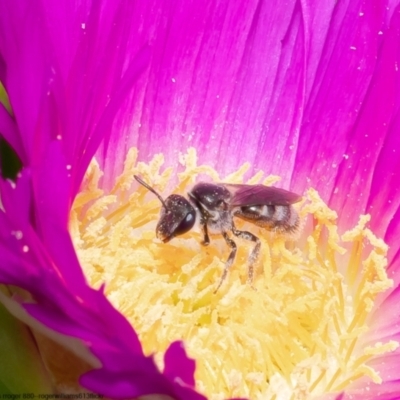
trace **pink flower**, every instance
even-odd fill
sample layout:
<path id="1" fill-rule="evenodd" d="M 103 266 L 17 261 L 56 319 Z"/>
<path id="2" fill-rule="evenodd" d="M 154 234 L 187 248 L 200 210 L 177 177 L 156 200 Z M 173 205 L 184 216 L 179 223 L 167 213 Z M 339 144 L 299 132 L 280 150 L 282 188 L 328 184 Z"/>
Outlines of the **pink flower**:
<path id="1" fill-rule="evenodd" d="M 136 2 L 130 1 L 76 2 L 12 0 L 0 3 L 0 79 L 8 95 L 12 113 L 0 106 L 0 133 L 21 159 L 23 167 L 15 184 L 1 180 L 0 245 L 0 283 L 21 287 L 25 292 L 0 299 L 13 314 L 34 329 L 39 330 L 79 355 L 92 369 L 79 379 L 83 387 L 112 398 L 131 398 L 146 394 L 164 394 L 179 399 L 203 399 L 195 390 L 194 362 L 187 357 L 179 341 L 171 344 L 165 355 L 165 369 L 160 373 L 151 357 L 144 356 L 139 338 L 127 320 L 110 304 L 102 291 L 88 287 L 68 231 L 69 212 L 89 163 L 96 152 L 104 173 L 103 184 L 106 189 L 120 172 L 128 148 L 139 147 L 141 160 L 148 161 L 155 153 L 163 152 L 168 166 L 177 166 L 179 152 L 195 146 L 201 162 L 213 165 L 223 176 L 249 160 L 254 168 L 282 176 L 282 186 L 299 193 L 313 186 L 338 214 L 341 231 L 355 224 L 362 213 L 371 213 L 370 229 L 390 246 L 388 274 L 395 287 L 381 302 L 370 319 L 372 327 L 365 341 L 399 341 L 399 182 L 399 102 L 400 10 L 398 1 L 294 1 L 272 4 L 268 2 Z M 361 387 L 359 381 L 345 389 L 340 398 L 393 399 L 400 397 L 399 348 L 389 354 L 375 357 L 372 363 L 384 382 Z"/>

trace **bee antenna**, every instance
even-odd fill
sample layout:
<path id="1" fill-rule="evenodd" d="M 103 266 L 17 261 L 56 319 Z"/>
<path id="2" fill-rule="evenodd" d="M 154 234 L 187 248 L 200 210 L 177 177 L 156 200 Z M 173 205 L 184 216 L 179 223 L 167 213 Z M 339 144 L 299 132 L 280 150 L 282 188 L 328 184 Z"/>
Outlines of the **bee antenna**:
<path id="1" fill-rule="evenodd" d="M 156 195 L 166 210 L 168 210 L 168 208 L 165 203 L 164 199 L 150 186 L 145 182 L 138 176 L 137 175 L 133 175 L 136 181 L 137 181 L 143 186 L 151 192 Z"/>

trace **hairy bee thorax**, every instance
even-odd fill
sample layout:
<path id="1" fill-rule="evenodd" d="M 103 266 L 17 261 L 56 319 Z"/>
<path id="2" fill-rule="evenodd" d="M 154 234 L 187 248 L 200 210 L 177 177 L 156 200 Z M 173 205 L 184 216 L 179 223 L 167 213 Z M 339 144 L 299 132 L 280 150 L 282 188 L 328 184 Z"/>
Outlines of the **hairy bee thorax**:
<path id="1" fill-rule="evenodd" d="M 373 322 L 372 316 L 377 296 L 391 288 L 394 283 L 386 276 L 387 246 L 368 229 L 369 216 L 360 216 L 358 225 L 345 233 L 337 225 L 337 214 L 326 205 L 312 188 L 305 193 L 301 202 L 285 204 L 261 204 L 233 205 L 234 225 L 227 235 L 237 243 L 237 253 L 224 283 L 215 295 L 215 290 L 232 249 L 221 233 L 210 234 L 210 244 L 205 248 L 201 243 L 204 237 L 201 229 L 190 229 L 165 243 L 155 236 L 163 204 L 147 189 L 137 184 L 132 175 L 138 175 L 161 196 L 162 201 L 171 194 L 182 196 L 195 208 L 187 194 L 198 179 L 198 174 L 209 176 L 211 182 L 270 186 L 278 181 L 275 176 L 262 180 L 262 172 L 249 179 L 243 179 L 250 167 L 247 163 L 236 172 L 222 179 L 211 167 L 197 164 L 196 152 L 192 149 L 180 157 L 184 170 L 177 175 L 171 168 L 163 168 L 163 155 L 157 155 L 149 164 L 137 163 L 137 150 L 131 149 L 127 156 L 123 173 L 116 180 L 114 188 L 106 194 L 101 188 L 101 172 L 94 161 L 89 168 L 81 192 L 76 199 L 71 214 L 70 229 L 82 266 L 91 285 L 97 287 L 106 282 L 106 296 L 126 317 L 138 333 L 146 354 L 154 354 L 161 369 L 163 353 L 173 340 L 184 340 L 187 351 L 196 361 L 196 387 L 213 400 L 232 397 L 272 399 L 310 399 L 329 393 L 337 393 L 366 380 L 367 384 L 379 384 L 382 376 L 370 364 L 375 357 L 394 350 L 399 346 L 395 341 L 378 342 L 370 333 Z M 278 227 L 269 231 L 254 221 L 253 215 L 270 218 L 275 215 L 296 231 L 298 235 L 281 234 Z M 259 251 L 253 274 L 254 290 L 248 283 L 248 264 L 257 244 L 247 234 L 256 236 L 259 241 Z M 187 224 L 183 222 L 182 231 L 191 226 L 190 207 Z M 234 236 L 233 229 L 243 232 L 245 237 Z M 233 188 L 226 188 L 231 196 Z"/>

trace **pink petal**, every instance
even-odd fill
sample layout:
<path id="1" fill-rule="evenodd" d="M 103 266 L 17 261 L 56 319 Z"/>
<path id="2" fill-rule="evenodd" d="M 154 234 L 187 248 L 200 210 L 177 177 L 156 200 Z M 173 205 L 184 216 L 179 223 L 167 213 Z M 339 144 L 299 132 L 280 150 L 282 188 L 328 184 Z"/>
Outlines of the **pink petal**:
<path id="1" fill-rule="evenodd" d="M 183 370 L 181 367 L 183 363 L 187 357 L 185 352 L 184 347 L 182 342 L 173 342 L 164 355 L 164 361 L 166 366 L 164 370 L 164 374 L 169 377 L 172 381 L 179 380 L 186 385 L 193 386 L 195 385 L 194 377 L 195 367 L 195 363 L 192 359 L 190 363 L 187 363 L 187 367 Z"/>
<path id="2" fill-rule="evenodd" d="M 341 210 L 341 220 L 353 225 L 357 217 L 355 210 L 376 213 L 380 216 L 372 220 L 372 226 L 376 234 L 383 236 L 388 225 L 399 205 L 399 189 L 400 177 L 398 173 L 400 165 L 396 149 L 400 143 L 398 136 L 398 116 L 400 101 L 400 80 L 395 67 L 400 60 L 400 45 L 398 39 L 400 32 L 400 8 L 397 8 L 392 17 L 389 27 L 385 29 L 378 47 L 378 58 L 372 78 L 369 82 L 363 103 L 356 124 L 349 133 L 349 142 L 343 154 L 347 154 L 349 158 L 344 158 L 338 165 L 338 173 L 332 187 L 339 189 L 331 196 L 330 203 L 334 208 Z M 376 41 L 380 37 L 375 30 Z M 372 9 L 369 14 L 375 19 Z"/>
<path id="3" fill-rule="evenodd" d="M 278 171 L 290 177 L 293 159 L 279 158 L 283 148 L 296 144 L 304 89 L 303 75 L 300 70 L 304 64 L 305 51 L 292 52 L 294 44 L 302 48 L 304 43 L 301 13 L 295 2 L 270 4 L 253 1 L 249 3 L 234 2 L 215 4 L 192 3 L 188 6 L 163 5 L 154 1 L 143 5 L 139 12 L 145 22 L 137 40 L 151 40 L 153 52 L 152 63 L 140 90 L 136 92 L 127 108 L 133 112 L 133 118 L 128 113 L 116 130 L 125 129 L 126 141 L 118 139 L 106 154 L 106 171 L 116 174 L 116 169 L 121 166 L 121 155 L 126 153 L 126 149 L 134 145 L 139 146 L 141 159 L 149 160 L 155 153 L 162 151 L 166 155 L 168 165 L 176 165 L 178 152 L 190 146 L 195 146 L 203 162 L 214 164 L 218 154 L 220 172 L 224 174 L 258 154 L 254 168 L 262 166 L 270 173 L 273 157 L 279 166 Z M 284 110 L 285 115 L 277 116 L 279 110 Z M 228 143 L 230 151 L 226 151 Z"/>

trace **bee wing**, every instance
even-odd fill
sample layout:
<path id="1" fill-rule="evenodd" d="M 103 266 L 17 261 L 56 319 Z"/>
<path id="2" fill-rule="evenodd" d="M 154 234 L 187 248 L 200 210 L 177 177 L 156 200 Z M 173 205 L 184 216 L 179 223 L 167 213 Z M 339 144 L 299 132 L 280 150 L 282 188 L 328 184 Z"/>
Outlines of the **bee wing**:
<path id="1" fill-rule="evenodd" d="M 223 184 L 232 194 L 232 198 L 230 202 L 231 207 L 249 206 L 256 205 L 282 205 L 287 206 L 299 202 L 302 198 L 302 196 L 286 190 L 279 188 L 261 185 L 230 184 Z"/>

